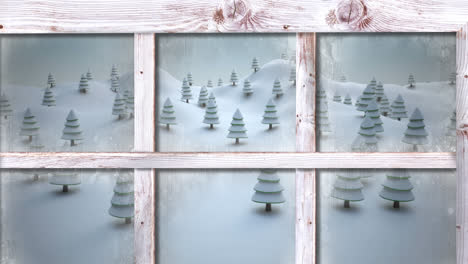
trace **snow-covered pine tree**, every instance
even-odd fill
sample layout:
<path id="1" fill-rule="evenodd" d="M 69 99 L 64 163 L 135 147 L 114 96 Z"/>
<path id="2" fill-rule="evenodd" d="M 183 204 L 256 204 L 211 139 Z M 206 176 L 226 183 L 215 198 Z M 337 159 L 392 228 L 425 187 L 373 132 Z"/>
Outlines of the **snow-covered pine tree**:
<path id="1" fill-rule="evenodd" d="M 396 98 L 392 103 L 390 107 L 391 107 L 391 115 L 390 117 L 399 121 L 403 118 L 408 118 L 407 113 L 404 101 L 401 95 L 399 93 L 398 96 Z"/>
<path id="2" fill-rule="evenodd" d="M 370 117 L 374 123 L 374 129 L 376 133 L 380 133 L 384 132 L 384 129 L 382 125 L 383 123 L 380 117 L 379 107 L 378 107 L 377 103 L 373 100 L 368 104 L 367 109 L 365 115 Z"/>
<path id="3" fill-rule="evenodd" d="M 281 87 L 281 84 L 278 78 L 276 78 L 273 85 L 272 94 L 276 96 L 277 97 L 281 97 L 279 96 L 283 95 L 283 91 Z"/>
<path id="4" fill-rule="evenodd" d="M 352 105 L 352 99 L 349 94 L 346 94 L 345 98 L 343 103 L 347 105 Z"/>
<path id="5" fill-rule="evenodd" d="M 189 103 L 189 100 L 193 98 L 192 96 L 192 92 L 190 86 L 185 78 L 184 78 L 182 83 L 181 92 L 181 100 L 187 102 L 185 103 Z"/>
<path id="6" fill-rule="evenodd" d="M 126 89 L 125 90 L 123 93 L 123 97 L 125 101 L 128 99 L 129 95 L 129 91 L 130 90 Z"/>
<path id="7" fill-rule="evenodd" d="M 413 145 L 413 151 L 417 151 L 417 145 L 423 145 L 428 144 L 428 134 L 425 128 L 424 118 L 420 110 L 416 108 L 410 117 L 409 120 L 406 131 L 404 132 L 404 136 L 402 142 Z"/>
<path id="8" fill-rule="evenodd" d="M 453 111 L 448 124 L 447 126 L 447 130 L 446 135 L 448 136 L 455 137 L 456 135 L 456 112 L 455 110 Z"/>
<path id="9" fill-rule="evenodd" d="M 213 100 L 216 104 L 216 99 L 213 92 L 210 92 L 209 99 L 209 100 Z"/>
<path id="10" fill-rule="evenodd" d="M 378 147 L 377 148 L 377 143 L 378 141 L 376 136 L 376 132 L 374 126 L 374 121 L 368 116 L 366 116 L 363 120 L 360 126 L 360 131 L 359 129 L 358 135 L 352 144 L 352 150 L 358 152 L 376 152 Z"/>
<path id="11" fill-rule="evenodd" d="M 283 60 L 287 60 L 287 55 L 284 53 L 281 54 L 281 59 Z"/>
<path id="12" fill-rule="evenodd" d="M 125 91 L 128 92 L 128 96 L 126 98 L 126 103 L 127 113 L 129 113 L 129 117 L 132 118 L 134 117 L 134 93 L 132 89 L 132 91 L 128 90 Z"/>
<path id="13" fill-rule="evenodd" d="M 323 104 L 328 105 L 327 96 L 326 92 L 323 88 L 319 88 L 318 91 L 317 98 L 318 104 Z"/>
<path id="14" fill-rule="evenodd" d="M 276 107 L 276 105 L 272 99 L 270 99 L 267 103 L 265 109 L 263 117 L 262 124 L 267 124 L 269 125 L 269 129 L 271 129 L 273 128 L 273 124 L 279 124 Z"/>
<path id="15" fill-rule="evenodd" d="M 258 182 L 254 187 L 255 192 L 252 197 L 252 201 L 258 203 L 265 203 L 265 211 L 270 212 L 272 209 L 270 205 L 275 204 L 285 203 L 285 199 L 282 193 L 284 188 L 280 183 L 280 179 L 275 170 L 271 169 L 263 169 L 260 174 L 257 178 Z"/>
<path id="16" fill-rule="evenodd" d="M 116 80 L 120 79 L 120 78 L 117 67 L 114 65 L 112 65 L 112 68 L 110 77 L 111 81 L 113 79 L 118 79 Z"/>
<path id="17" fill-rule="evenodd" d="M 380 102 L 382 98 L 384 95 L 384 87 L 382 83 L 382 82 L 379 81 L 376 86 L 375 89 L 375 95 L 377 102 Z"/>
<path id="18" fill-rule="evenodd" d="M 339 102 L 340 104 L 342 99 L 341 96 L 338 92 L 339 91 L 335 91 L 335 93 L 333 99 L 334 102 Z"/>
<path id="19" fill-rule="evenodd" d="M 51 106 L 55 106 L 56 104 L 55 94 L 53 92 L 51 88 L 47 87 L 44 92 L 42 103 L 42 105 L 50 107 Z"/>
<path id="20" fill-rule="evenodd" d="M 362 192 L 363 186 L 359 179 L 362 178 L 358 175 L 349 173 L 351 174 L 346 174 L 338 175 L 335 182 L 333 186 L 334 188 L 332 192 L 331 196 L 337 199 L 344 201 L 344 208 L 350 208 L 350 202 L 355 202 L 365 200 Z"/>
<path id="21" fill-rule="evenodd" d="M 202 86 L 199 93 L 198 101 L 198 105 L 204 107 L 205 107 L 208 101 L 208 91 L 206 87 L 204 86 Z"/>
<path id="22" fill-rule="evenodd" d="M 343 76 L 345 75 L 341 76 L 340 81 L 341 82 L 346 82 L 347 81 L 345 76 Z"/>
<path id="23" fill-rule="evenodd" d="M 89 68 L 86 74 L 86 77 L 88 81 L 89 81 L 93 80 L 92 73 L 91 74 L 90 70 Z"/>
<path id="24" fill-rule="evenodd" d="M 373 77 L 369 84 L 372 88 L 374 92 L 375 95 L 376 93 L 377 82 L 375 78 L 375 77 Z"/>
<path id="25" fill-rule="evenodd" d="M 408 88 L 415 88 L 416 86 L 415 82 L 415 78 L 414 78 L 413 74 L 410 74 L 408 78 Z"/>
<path id="26" fill-rule="evenodd" d="M 355 106 L 357 110 L 359 108 L 359 104 L 361 99 L 361 96 L 357 96 L 359 97 L 356 99 Z"/>
<path id="27" fill-rule="evenodd" d="M 61 185 L 62 187 L 62 192 L 68 192 L 69 188 L 69 186 L 73 185 L 77 185 L 81 184 L 81 179 L 80 175 L 73 170 L 58 170 L 60 171 L 55 171 L 49 180 L 49 183 L 53 185 Z"/>
<path id="28" fill-rule="evenodd" d="M 113 189 L 114 194 L 111 200 L 111 206 L 108 211 L 110 215 L 117 218 L 121 218 L 125 219 L 126 224 L 131 224 L 131 218 L 134 217 L 134 185 L 133 176 L 128 173 L 124 172 L 119 174 L 116 180 L 116 183 Z"/>
<path id="29" fill-rule="evenodd" d="M 24 114 L 24 116 L 20 132 L 20 136 L 27 136 L 30 142 L 32 141 L 33 137 L 39 135 L 39 131 L 40 127 L 38 123 L 37 122 L 35 115 L 33 115 L 30 109 L 31 108 L 27 108 Z"/>
<path id="30" fill-rule="evenodd" d="M 247 79 L 245 79 L 244 84 L 243 91 L 244 95 L 248 95 L 247 96 L 252 94 L 253 93 L 253 89 L 252 89 L 250 81 Z"/>
<path id="31" fill-rule="evenodd" d="M 207 88 L 213 88 L 213 84 L 211 80 L 208 80 L 207 83 Z"/>
<path id="32" fill-rule="evenodd" d="M 50 72 L 48 76 L 47 87 L 48 87 L 52 88 L 56 86 L 56 81 L 54 76 L 53 76 Z"/>
<path id="33" fill-rule="evenodd" d="M 364 90 L 362 95 L 361 95 L 359 99 L 359 103 L 357 109 L 359 111 L 365 112 L 367 109 L 367 107 L 370 102 L 375 100 L 375 95 L 374 90 L 370 84 L 369 84 Z"/>
<path id="34" fill-rule="evenodd" d="M 246 134 L 247 129 L 245 128 L 245 124 L 243 120 L 243 117 L 238 108 L 233 116 L 233 120 L 231 121 L 231 125 L 228 131 L 229 131 L 227 138 L 235 138 L 235 143 L 238 144 L 240 138 L 247 138 L 247 132 Z"/>
<path id="35" fill-rule="evenodd" d="M 120 82 L 118 78 L 114 78 L 112 79 L 111 80 L 111 91 L 116 93 L 120 92 Z"/>
<path id="36" fill-rule="evenodd" d="M 320 133 L 323 134 L 329 132 L 331 132 L 330 125 L 328 117 L 328 105 L 322 102 L 320 102 L 317 107 L 317 126 Z"/>
<path id="37" fill-rule="evenodd" d="M 159 122 L 159 123 L 164 124 L 167 126 L 167 129 L 170 129 L 170 125 L 176 125 L 176 119 L 175 110 L 170 98 L 167 98 L 165 102 L 161 111 Z"/>
<path id="38" fill-rule="evenodd" d="M 223 82 L 222 78 L 219 78 L 218 81 L 217 86 L 219 87 L 223 86 Z"/>
<path id="39" fill-rule="evenodd" d="M 126 113 L 126 103 L 125 99 L 120 93 L 116 93 L 112 110 L 112 115 L 117 115 L 119 120 L 123 119 L 125 117 Z"/>
<path id="40" fill-rule="evenodd" d="M 379 105 L 380 114 L 384 116 L 386 116 L 390 115 L 391 110 L 390 108 L 390 104 L 388 99 L 385 94 L 382 97 L 380 102 Z"/>
<path id="41" fill-rule="evenodd" d="M 82 74 L 81 77 L 79 85 L 79 92 L 82 93 L 87 93 L 89 91 L 89 87 L 88 80 L 85 76 L 86 75 Z"/>
<path id="42" fill-rule="evenodd" d="M 215 123 L 216 124 L 219 124 L 219 117 L 217 113 L 217 106 L 215 101 L 213 100 L 209 100 L 206 109 L 204 118 L 203 123 L 208 124 L 210 125 L 210 129 L 214 128 Z"/>
<path id="43" fill-rule="evenodd" d="M 296 69 L 295 65 L 292 67 L 291 68 L 290 74 L 289 81 L 292 82 L 293 86 L 297 85 L 296 84 Z"/>
<path id="44" fill-rule="evenodd" d="M 190 71 L 187 75 L 186 81 L 187 80 L 189 86 L 192 86 L 193 84 L 193 77 L 191 72 Z"/>
<path id="45" fill-rule="evenodd" d="M 81 131 L 79 120 L 74 110 L 71 110 L 68 115 L 66 119 L 65 126 L 63 130 L 63 134 L 61 138 L 61 139 L 66 140 L 70 140 L 70 145 L 72 146 L 76 146 L 75 141 L 77 140 L 81 140 L 83 139 L 82 134 L 82 129 Z"/>
<path id="46" fill-rule="evenodd" d="M 256 57 L 254 57 L 252 61 L 252 63 L 251 67 L 254 71 L 254 73 L 258 71 L 259 69 L 259 65 L 258 61 Z"/>
<path id="47" fill-rule="evenodd" d="M 449 83 L 450 85 L 454 85 L 456 82 L 456 73 L 454 72 L 452 72 L 449 77 Z"/>
<path id="48" fill-rule="evenodd" d="M 231 74 L 230 80 L 232 84 L 232 86 L 236 86 L 237 81 L 238 83 L 238 78 L 237 74 L 233 68 L 233 70 Z"/>
<path id="49" fill-rule="evenodd" d="M 385 182 L 382 184 L 383 188 L 379 194 L 381 198 L 391 201 L 393 201 L 393 208 L 400 208 L 400 202 L 409 202 L 415 200 L 412 190 L 414 188 L 409 179 L 411 177 L 406 173 L 396 171 L 389 174 L 387 174 Z"/>
<path id="50" fill-rule="evenodd" d="M 10 102 L 8 98 L 5 94 L 1 94 L 3 95 L 0 95 L 0 115 L 4 117 L 4 119 L 7 119 L 9 115 L 10 117 L 12 114 L 13 110 L 12 110 Z"/>

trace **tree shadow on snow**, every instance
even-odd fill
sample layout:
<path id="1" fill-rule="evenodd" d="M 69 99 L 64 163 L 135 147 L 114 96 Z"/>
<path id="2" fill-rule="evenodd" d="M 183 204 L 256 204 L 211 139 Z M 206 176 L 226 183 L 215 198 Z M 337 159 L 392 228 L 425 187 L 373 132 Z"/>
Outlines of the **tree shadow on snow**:
<path id="1" fill-rule="evenodd" d="M 252 211 L 258 215 L 261 215 L 266 217 L 270 216 L 272 217 L 276 216 L 281 215 L 281 210 L 280 206 L 278 206 L 272 205 L 272 210 L 269 212 L 265 211 L 265 206 L 257 206 L 253 208 L 252 207 Z"/>
<path id="2" fill-rule="evenodd" d="M 58 188 L 56 188 L 53 190 L 52 190 L 51 194 L 55 196 L 61 197 L 71 195 L 73 195 L 80 192 L 80 187 L 77 187 L 69 186 L 69 188 L 68 192 L 63 192 L 61 186 L 55 186 Z M 52 185 L 50 186 L 54 186 L 56 185 Z"/>
<path id="3" fill-rule="evenodd" d="M 122 219 L 113 217 L 111 217 L 115 219 L 112 219 L 111 227 L 116 230 L 124 230 L 129 229 L 133 230 L 134 224 L 134 219 L 131 220 L 133 221 L 129 224 L 126 224 L 124 219 Z"/>
<path id="4" fill-rule="evenodd" d="M 344 213 L 353 214 L 359 214 L 362 210 L 359 204 L 356 204 L 359 202 L 352 203 L 354 202 L 350 202 L 350 208 L 344 208 L 343 203 L 335 203 L 333 206 L 335 209 L 340 211 Z"/>
<path id="5" fill-rule="evenodd" d="M 407 214 L 413 212 L 413 211 L 410 205 L 409 205 L 404 202 L 400 202 L 400 207 L 398 208 L 393 208 L 393 202 L 389 202 L 384 205 L 381 206 L 387 211 L 390 212 L 397 214 Z"/>

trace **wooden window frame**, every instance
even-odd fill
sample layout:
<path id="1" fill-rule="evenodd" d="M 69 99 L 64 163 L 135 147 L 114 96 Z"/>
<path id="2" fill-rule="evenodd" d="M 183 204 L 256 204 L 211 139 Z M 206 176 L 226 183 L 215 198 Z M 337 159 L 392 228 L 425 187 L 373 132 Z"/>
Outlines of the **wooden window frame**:
<path id="1" fill-rule="evenodd" d="M 0 34 L 67 33 L 134 33 L 135 116 L 134 143 L 135 152 L 115 153 L 90 152 L 86 153 L 0 153 L 0 168 L 135 168 L 135 263 L 155 264 L 156 260 L 155 183 L 155 169 L 180 168 L 296 168 L 296 264 L 316 264 L 316 168 L 410 168 L 457 169 L 456 230 L 457 264 L 468 264 L 468 210 L 468 78 L 467 8 L 464 0 L 430 2 L 426 1 L 382 0 L 302 1 L 280 0 L 275 1 L 233 0 L 216 1 L 210 0 L 175 1 L 171 0 L 147 1 L 143 0 L 125 1 L 112 0 L 103 2 L 84 0 L 31 1 L 5 0 L 0 10 Z M 315 143 L 316 33 L 297 33 L 296 56 L 297 83 L 296 102 L 296 153 L 263 152 L 259 153 L 155 153 L 155 121 L 156 83 L 155 76 L 156 64 L 155 34 L 169 32 L 182 33 L 237 32 L 359 32 L 456 32 L 457 95 L 456 99 L 457 121 L 457 152 L 409 153 L 317 153 Z M 358 13 L 341 16 L 340 12 L 351 4 Z"/>

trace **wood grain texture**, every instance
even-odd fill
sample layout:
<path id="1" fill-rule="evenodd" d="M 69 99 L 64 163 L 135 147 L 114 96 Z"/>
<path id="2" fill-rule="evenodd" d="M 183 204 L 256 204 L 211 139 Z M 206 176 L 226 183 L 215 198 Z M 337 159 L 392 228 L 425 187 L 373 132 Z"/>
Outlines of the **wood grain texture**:
<path id="1" fill-rule="evenodd" d="M 316 37 L 315 33 L 298 33 L 296 40 L 296 60 L 297 64 L 296 75 L 296 144 L 296 152 L 315 152 L 316 148 L 315 121 L 315 104 L 316 76 L 315 68 L 316 48 Z M 304 170 L 299 168 L 296 172 L 296 246 L 295 264 L 316 264 L 316 238 L 317 219 L 316 208 L 316 173 L 315 169 Z"/>
<path id="2" fill-rule="evenodd" d="M 86 0 L 3 0 L 0 10 L 0 33 L 53 33 L 76 32 L 84 33 L 135 32 L 250 32 L 316 32 L 339 31 L 389 31 L 398 32 L 421 31 L 431 32 L 448 31 L 456 32 L 467 20 L 468 6 L 464 0 L 335 0 L 328 1 L 318 0 L 301 1 L 287 0 L 266 0 L 262 1 L 250 0 L 160 0 L 156 1 L 144 0 L 123 1 L 117 0 L 98 1 Z"/>
<path id="3" fill-rule="evenodd" d="M 135 106 L 134 139 L 135 151 L 146 152 L 151 152 L 155 151 L 155 113 L 154 109 L 155 97 L 155 38 L 154 34 L 135 34 L 134 48 L 135 50 L 134 56 L 135 96 Z M 155 216 L 156 212 L 155 197 L 155 171 L 152 169 L 136 169 L 134 182 L 135 194 L 134 251 L 136 264 L 150 264 L 155 263 Z M 140 168 L 133 166 L 129 166 L 129 168 Z"/>
<path id="4" fill-rule="evenodd" d="M 467 39 L 468 25 L 465 25 L 462 29 L 457 32 L 457 78 L 456 82 L 457 88 L 457 169 L 457 185 L 456 235 L 457 257 L 457 264 L 461 264 L 468 263 L 468 180 L 468 92 L 468 43 Z"/>

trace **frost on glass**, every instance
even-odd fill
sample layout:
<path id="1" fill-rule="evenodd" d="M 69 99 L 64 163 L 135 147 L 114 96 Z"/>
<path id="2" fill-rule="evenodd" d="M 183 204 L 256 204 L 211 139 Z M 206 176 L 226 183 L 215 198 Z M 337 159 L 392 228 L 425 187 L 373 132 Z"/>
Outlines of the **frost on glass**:
<path id="1" fill-rule="evenodd" d="M 128 264 L 133 263 L 134 257 L 133 251 L 134 241 L 133 224 L 134 206 L 133 170 L 62 170 L 26 169 L 28 170 L 1 170 L 0 175 L 0 202 L 1 206 L 0 215 L 0 240 L 1 244 L 0 257 L 1 263 L 40 263 L 59 264 L 68 263 L 72 264 L 93 263 L 114 264 L 112 263 Z"/>
<path id="2" fill-rule="evenodd" d="M 322 151 L 361 152 L 377 151 L 388 152 L 424 152 L 455 151 L 455 124 L 456 120 L 455 107 L 455 34 L 435 33 L 417 34 L 319 34 L 317 40 L 318 62 L 317 117 L 318 150 Z"/>
<path id="3" fill-rule="evenodd" d="M 19 36 L 8 35 L 0 37 L 0 151 L 38 152 L 57 151 L 129 151 L 133 149 L 133 121 L 134 103 L 133 80 L 133 37 L 129 35 L 72 35 L 37 35 Z"/>
<path id="4" fill-rule="evenodd" d="M 221 35 L 177 35 L 170 34 L 157 36 L 157 70 L 156 74 L 157 86 L 157 147 L 159 151 L 295 151 L 295 79 L 296 75 L 295 62 L 295 34 L 271 34 L 253 35 L 249 34 Z"/>
<path id="5" fill-rule="evenodd" d="M 456 263 L 455 221 L 456 199 L 456 176 L 454 170 L 333 170 L 319 170 L 318 183 L 318 248 L 319 263 L 337 264 L 342 263 L 361 263 L 365 264 L 378 263 L 386 264 L 401 263 Z"/>
<path id="6" fill-rule="evenodd" d="M 293 264 L 295 260 L 295 176 L 294 170 L 167 170 L 159 171 L 157 192 L 157 263 L 170 263 L 175 264 L 196 263 L 215 264 L 219 263 L 234 264 L 242 263 L 249 264 L 265 263 L 282 264 Z"/>

